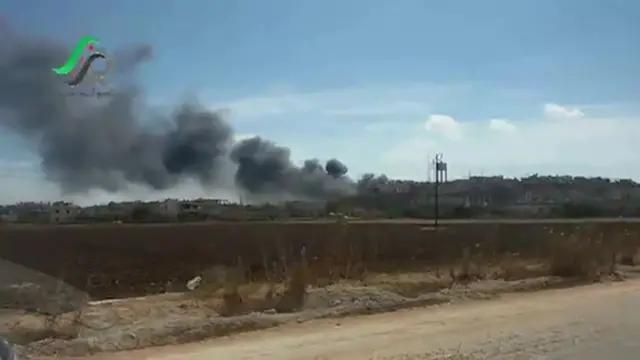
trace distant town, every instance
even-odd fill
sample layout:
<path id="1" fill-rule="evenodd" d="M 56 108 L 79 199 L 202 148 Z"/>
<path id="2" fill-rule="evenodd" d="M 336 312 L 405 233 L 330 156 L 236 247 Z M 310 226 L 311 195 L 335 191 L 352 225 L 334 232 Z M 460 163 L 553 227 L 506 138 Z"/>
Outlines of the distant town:
<path id="1" fill-rule="evenodd" d="M 0 206 L 0 223 L 6 223 L 125 223 L 221 220 L 226 221 L 275 220 L 292 219 L 315 219 L 342 216 L 367 219 L 399 218 L 486 218 L 627 217 L 640 216 L 640 184 L 630 180 L 612 180 L 599 177 L 545 176 L 534 175 L 524 178 L 516 178 L 473 176 L 463 180 L 444 181 L 437 186 L 432 182 L 423 182 L 396 180 L 387 180 L 365 189 L 359 189 L 357 194 L 334 199 L 293 201 L 253 204 L 239 203 L 221 199 L 168 199 L 152 202 L 131 201 L 80 207 L 70 202 L 29 202 Z"/>

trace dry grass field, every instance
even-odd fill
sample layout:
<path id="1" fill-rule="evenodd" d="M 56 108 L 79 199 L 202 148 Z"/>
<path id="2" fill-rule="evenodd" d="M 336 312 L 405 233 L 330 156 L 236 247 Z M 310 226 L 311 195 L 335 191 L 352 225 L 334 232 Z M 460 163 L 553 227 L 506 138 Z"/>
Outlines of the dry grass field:
<path id="1" fill-rule="evenodd" d="M 467 257 L 489 265 L 515 257 L 521 260 L 549 260 L 560 257 L 565 262 L 577 257 L 589 256 L 591 261 L 606 262 L 615 257 L 628 261 L 640 244 L 640 222 L 633 220 L 600 219 L 592 221 L 555 220 L 543 221 L 446 221 L 435 231 L 431 222 L 411 221 L 341 221 L 135 225 L 4 226 L 0 228 L 0 258 L 49 274 L 87 292 L 95 299 L 118 298 L 184 290 L 185 282 L 213 266 L 238 266 L 244 269 L 244 276 L 252 281 L 283 279 L 288 266 L 305 258 L 318 278 L 335 279 L 359 277 L 363 272 L 410 271 L 416 268 L 442 267 Z"/>
<path id="2" fill-rule="evenodd" d="M 385 311 L 515 291 L 533 290 L 563 284 L 625 277 L 625 271 L 639 264 L 640 221 L 563 221 L 445 222 L 436 230 L 430 222 L 404 221 L 339 221 L 263 223 L 205 223 L 195 224 L 68 226 L 13 226 L 0 228 L 0 256 L 5 259 L 44 272 L 88 293 L 94 302 L 89 303 L 86 297 L 61 296 L 60 288 L 54 286 L 45 293 L 41 288 L 19 290 L 15 310 L 0 314 L 0 329 L 29 353 L 77 355 L 193 341 L 245 330 L 265 328 L 291 321 Z M 39 281 L 33 278 L 20 280 L 16 272 L 5 272 L 0 278 L 2 285 Z M 195 290 L 187 292 L 186 283 L 197 275 L 203 279 Z M 10 300 L 10 293 L 2 293 L 0 298 Z M 30 298 L 29 307 L 19 301 Z M 23 314 L 25 308 L 31 308 L 31 314 Z"/>

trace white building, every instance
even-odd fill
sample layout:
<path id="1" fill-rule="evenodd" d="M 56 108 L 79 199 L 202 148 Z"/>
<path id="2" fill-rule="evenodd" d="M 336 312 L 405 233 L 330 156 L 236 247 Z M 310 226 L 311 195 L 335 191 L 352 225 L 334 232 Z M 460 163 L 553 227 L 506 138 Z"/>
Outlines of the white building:
<path id="1" fill-rule="evenodd" d="M 200 213 L 202 208 L 199 204 L 192 202 L 182 202 L 180 205 L 180 210 L 182 214 L 198 214 Z"/>
<path id="2" fill-rule="evenodd" d="M 170 218 L 175 218 L 179 215 L 181 210 L 181 206 L 179 201 L 175 199 L 167 199 L 156 204 L 155 208 L 155 212 L 160 215 L 169 217 Z"/>
<path id="3" fill-rule="evenodd" d="M 63 202 L 58 202 L 53 204 L 52 204 L 49 210 L 49 219 L 51 223 L 62 223 L 72 221 L 75 219 L 79 212 L 80 208 L 76 205 L 71 203 Z"/>

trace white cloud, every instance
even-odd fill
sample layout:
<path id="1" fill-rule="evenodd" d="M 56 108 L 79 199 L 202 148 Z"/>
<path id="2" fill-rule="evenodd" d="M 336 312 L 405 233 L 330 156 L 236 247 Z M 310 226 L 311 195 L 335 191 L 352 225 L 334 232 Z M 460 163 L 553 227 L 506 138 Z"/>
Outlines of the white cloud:
<path id="1" fill-rule="evenodd" d="M 382 121 L 368 122 L 364 124 L 364 129 L 367 133 L 374 134 L 386 135 L 399 134 L 397 133 L 403 134 L 409 129 L 420 132 L 420 131 L 424 131 L 424 124 L 417 123 L 396 121 L 388 120 L 390 121 Z"/>
<path id="2" fill-rule="evenodd" d="M 435 114 L 430 116 L 425 123 L 425 129 L 430 132 L 441 135 L 448 139 L 457 141 L 462 139 L 462 128 L 461 124 L 457 122 L 454 118 L 446 115 L 439 115 Z"/>
<path id="3" fill-rule="evenodd" d="M 390 115 L 401 115 L 424 114 L 428 112 L 430 107 L 425 103 L 414 101 L 393 100 L 376 104 L 370 104 L 366 106 L 359 105 L 357 106 L 346 106 L 340 109 L 333 109 L 324 111 L 325 115 L 344 116 L 367 116 Z"/>
<path id="4" fill-rule="evenodd" d="M 570 109 L 558 105 L 544 107 L 542 114 L 533 119 L 507 121 L 494 118 L 487 127 L 485 122 L 456 121 L 444 115 L 431 122 L 441 124 L 442 131 L 435 133 L 429 131 L 419 134 L 407 132 L 406 138 L 390 146 L 383 154 L 384 167 L 391 173 L 403 173 L 415 178 L 425 178 L 425 155 L 442 152 L 449 163 L 450 175 L 461 177 L 471 173 L 500 174 L 512 176 L 521 176 L 527 173 L 560 174 L 631 178 L 640 179 L 640 161 L 637 156 L 640 152 L 640 118 L 616 117 L 592 117 L 577 108 Z M 572 121 L 554 121 L 558 117 L 550 117 L 550 112 L 555 115 L 562 114 L 566 118 L 581 118 L 578 124 Z M 462 141 L 449 142 L 450 133 L 463 134 Z M 507 137 L 504 133 L 505 128 L 510 133 Z"/>
<path id="5" fill-rule="evenodd" d="M 582 118 L 586 115 L 578 108 L 565 107 L 552 103 L 546 103 L 543 108 L 543 112 L 545 117 L 551 119 L 575 119 Z"/>
<path id="6" fill-rule="evenodd" d="M 281 96 L 274 96 L 254 97 L 230 101 L 220 104 L 214 104 L 216 108 L 220 107 L 226 109 L 233 118 L 239 119 L 254 118 L 266 116 L 282 115 L 287 114 L 308 112 L 313 110 L 317 107 L 312 100 L 301 96 L 289 95 L 283 95 Z"/>
<path id="7" fill-rule="evenodd" d="M 275 94 L 262 94 L 212 103 L 211 107 L 228 109 L 233 119 L 252 120 L 270 116 L 281 116 L 303 114 L 318 114 L 335 118 L 365 116 L 425 116 L 429 108 L 429 104 L 438 101 L 455 92 L 465 91 L 468 87 L 461 85 L 413 84 L 405 84 L 391 87 L 366 87 L 335 89 L 325 91 L 305 92 L 293 92 L 290 87 L 287 93 L 280 92 Z"/>
<path id="8" fill-rule="evenodd" d="M 508 133 L 512 133 L 517 131 L 517 127 L 508 120 L 506 119 L 491 119 L 489 123 L 489 129 L 498 132 Z"/>

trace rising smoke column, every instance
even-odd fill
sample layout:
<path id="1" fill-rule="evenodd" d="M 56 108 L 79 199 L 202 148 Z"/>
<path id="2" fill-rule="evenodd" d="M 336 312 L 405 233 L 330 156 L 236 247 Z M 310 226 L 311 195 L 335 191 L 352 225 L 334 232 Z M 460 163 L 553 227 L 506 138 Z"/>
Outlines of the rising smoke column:
<path id="1" fill-rule="evenodd" d="M 111 97 L 97 105 L 88 104 L 86 99 L 68 97 L 69 88 L 50 69 L 65 61 L 70 49 L 59 44 L 5 34 L 0 47 L 0 124 L 34 144 L 42 162 L 42 168 L 48 179 L 57 183 L 65 193 L 82 193 L 92 189 L 99 189 L 116 192 L 133 183 L 159 190 L 172 188 L 185 178 L 195 178 L 208 187 L 216 187 L 224 172 L 234 171 L 233 177 L 238 187 L 248 194 L 282 194 L 311 199 L 323 199 L 355 193 L 356 183 L 347 177 L 347 167 L 336 159 L 329 160 L 324 167 L 316 160 L 307 160 L 301 168 L 293 164 L 289 149 L 259 137 L 233 143 L 233 130 L 220 113 L 192 104 L 184 104 L 163 118 L 163 123 L 169 125 L 159 129 L 142 126 L 138 116 L 142 112 L 140 96 L 142 92 L 133 80 L 136 69 L 151 57 L 151 48 L 147 45 L 136 46 L 116 52 L 117 72 L 109 81 L 119 81 Z"/>
<path id="2" fill-rule="evenodd" d="M 1 123 L 36 144 L 42 163 L 42 167 L 49 180 L 57 182 L 66 193 L 77 193 L 96 188 L 117 192 L 129 183 L 143 184 L 155 189 L 166 189 L 172 187 L 185 175 L 209 182 L 216 170 L 216 160 L 225 154 L 232 138 L 232 131 L 219 115 L 214 112 L 185 105 L 169 117 L 170 128 L 162 134 L 141 127 L 138 118 L 138 97 L 140 93 L 136 86 L 124 83 L 106 102 L 86 108 L 87 98 L 69 96 L 69 89 L 50 69 L 64 60 L 69 50 L 59 45 L 24 38 L 5 44 L 0 55 L 0 108 L 6 110 Z M 150 56 L 150 46 L 138 46 L 118 52 L 120 74 L 131 76 L 136 67 Z"/>
<path id="3" fill-rule="evenodd" d="M 236 174 L 236 180 L 239 185 L 251 193 L 281 193 L 310 198 L 328 198 L 355 193 L 355 184 L 348 178 L 337 178 L 326 172 L 316 159 L 306 160 L 302 168 L 295 166 L 292 162 L 289 149 L 259 137 L 241 140 L 232 150 L 231 159 L 239 165 Z"/>

